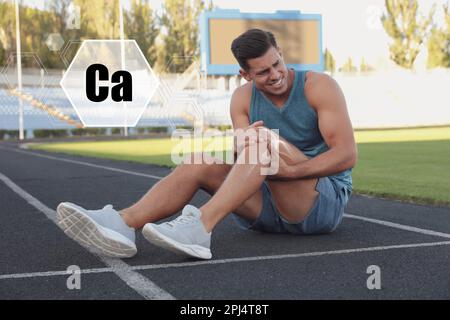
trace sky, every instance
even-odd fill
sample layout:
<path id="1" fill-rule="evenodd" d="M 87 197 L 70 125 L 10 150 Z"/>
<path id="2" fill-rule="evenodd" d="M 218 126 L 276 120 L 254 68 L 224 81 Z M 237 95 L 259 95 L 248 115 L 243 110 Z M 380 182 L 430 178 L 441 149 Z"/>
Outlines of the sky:
<path id="1" fill-rule="evenodd" d="M 380 23 L 380 18 L 384 11 L 384 0 L 263 0 L 213 0 L 214 6 L 225 9 L 238 9 L 242 12 L 273 12 L 277 10 L 298 10 L 304 13 L 322 14 L 323 29 L 323 49 L 328 48 L 336 60 L 337 67 L 343 65 L 350 56 L 357 66 L 363 57 L 368 64 L 376 64 L 380 61 L 389 59 L 388 45 L 390 40 Z M 433 3 L 437 3 L 439 9 L 434 18 L 438 25 L 443 25 L 443 16 L 440 4 L 446 3 L 450 0 L 418 0 L 421 13 L 427 13 Z M 149 0 L 152 7 L 157 11 L 161 11 L 162 0 Z M 25 0 L 24 3 L 40 7 L 44 1 L 32 0 Z M 122 0 L 125 7 L 129 9 L 131 0 Z M 208 4 L 209 0 L 205 0 Z"/>

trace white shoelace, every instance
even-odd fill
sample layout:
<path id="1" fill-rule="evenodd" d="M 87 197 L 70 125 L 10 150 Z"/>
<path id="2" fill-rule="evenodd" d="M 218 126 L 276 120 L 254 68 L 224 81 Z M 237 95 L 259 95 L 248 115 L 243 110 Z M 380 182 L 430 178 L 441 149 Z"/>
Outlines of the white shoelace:
<path id="1" fill-rule="evenodd" d="M 189 224 L 195 222 L 196 218 L 194 215 L 190 214 L 184 214 L 186 215 L 182 215 L 171 221 L 167 222 L 167 225 L 173 227 L 178 224 Z"/>

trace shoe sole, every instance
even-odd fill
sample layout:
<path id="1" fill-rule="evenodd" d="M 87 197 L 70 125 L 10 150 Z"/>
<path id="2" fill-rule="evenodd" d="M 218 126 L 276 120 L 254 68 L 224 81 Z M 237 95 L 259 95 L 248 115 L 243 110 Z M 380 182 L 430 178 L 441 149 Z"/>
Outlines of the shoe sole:
<path id="1" fill-rule="evenodd" d="M 107 230 L 82 212 L 68 204 L 60 204 L 57 209 L 57 214 L 58 226 L 63 230 L 66 235 L 80 244 L 89 248 L 94 248 L 101 252 L 105 256 L 117 258 L 128 258 L 134 256 L 137 251 L 135 244 L 131 241 L 119 233 L 109 229 Z M 113 236 L 117 239 L 114 239 L 110 236 Z"/>
<path id="2" fill-rule="evenodd" d="M 178 254 L 185 255 L 206 260 L 211 259 L 212 255 L 210 250 L 204 247 L 197 245 L 187 245 L 174 240 L 166 236 L 155 229 L 151 224 L 146 224 L 142 230 L 142 233 L 146 240 L 153 244 L 157 246 Z"/>

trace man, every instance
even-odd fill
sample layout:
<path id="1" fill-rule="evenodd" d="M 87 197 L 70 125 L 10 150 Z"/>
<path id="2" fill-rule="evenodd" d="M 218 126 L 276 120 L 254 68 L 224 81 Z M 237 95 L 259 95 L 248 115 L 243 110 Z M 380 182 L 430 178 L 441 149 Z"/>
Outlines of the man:
<path id="1" fill-rule="evenodd" d="M 281 52 L 272 33 L 252 28 L 234 40 L 231 49 L 241 68 L 240 73 L 248 82 L 234 91 L 231 101 L 231 116 L 236 136 L 244 134 L 251 130 L 266 132 L 273 129 L 278 130 L 279 136 L 271 131 L 270 139 L 258 139 L 252 143 L 245 139 L 236 145 L 236 161 L 234 165 L 221 162 L 204 161 L 200 164 L 192 164 L 189 158 L 158 183 L 134 205 L 118 212 L 109 205 L 100 210 L 88 210 L 71 203 L 61 203 L 57 208 L 59 224 L 66 234 L 81 243 L 112 257 L 131 257 L 136 253 L 135 238 L 135 229 L 141 228 L 145 238 L 155 245 L 189 256 L 204 259 L 211 259 L 210 242 L 212 229 L 228 214 L 233 213 L 238 224 L 243 228 L 267 232 L 301 234 L 331 233 L 340 224 L 345 207 L 352 190 L 351 168 L 356 164 L 357 154 L 352 127 L 347 111 L 344 97 L 337 83 L 327 75 L 309 71 L 295 71 L 286 67 Z M 211 199 L 199 208 L 187 204 L 199 188 L 212 195 Z M 276 151 L 279 169 L 274 173 L 267 173 L 268 162 L 261 159 L 273 160 Z M 172 221 L 159 224 L 153 223 L 175 214 L 182 209 L 182 215 Z M 247 161 L 247 155 L 255 149 L 258 153 L 257 162 Z M 280 142 L 276 150 L 271 148 L 274 137 Z"/>

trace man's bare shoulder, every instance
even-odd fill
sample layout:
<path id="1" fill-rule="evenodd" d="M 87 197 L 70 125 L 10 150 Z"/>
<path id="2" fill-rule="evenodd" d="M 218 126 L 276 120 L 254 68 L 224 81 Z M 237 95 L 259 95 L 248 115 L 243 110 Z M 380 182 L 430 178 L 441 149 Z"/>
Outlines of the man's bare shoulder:
<path id="1" fill-rule="evenodd" d="M 313 71 L 309 71 L 306 73 L 305 86 L 305 91 L 317 91 L 331 85 L 336 83 L 336 81 L 330 76 L 324 73 L 321 73 Z"/>
<path id="2" fill-rule="evenodd" d="M 308 71 L 306 75 L 304 91 L 305 91 L 305 95 L 310 105 L 316 108 L 322 105 L 321 101 L 322 102 L 342 94 L 341 90 L 339 86 L 335 80 L 330 76 L 326 74 L 312 71 Z"/>
<path id="3" fill-rule="evenodd" d="M 250 104 L 252 92 L 252 84 L 251 82 L 247 82 L 247 83 L 243 85 L 236 88 L 232 95 L 231 100 L 231 107 L 232 111 L 239 111 L 243 112 L 244 111 L 248 113 L 248 111 Z"/>

